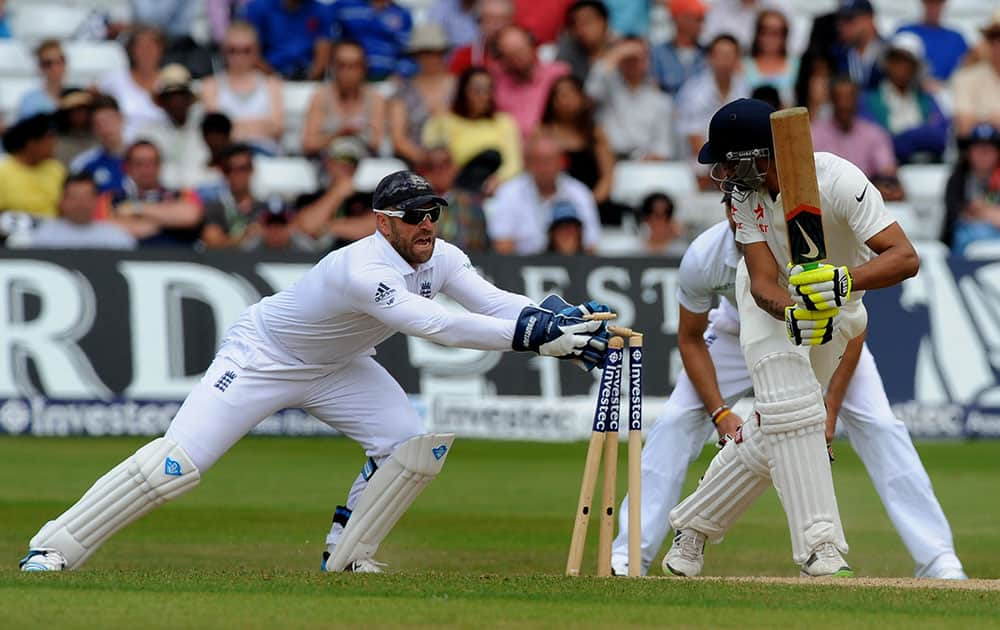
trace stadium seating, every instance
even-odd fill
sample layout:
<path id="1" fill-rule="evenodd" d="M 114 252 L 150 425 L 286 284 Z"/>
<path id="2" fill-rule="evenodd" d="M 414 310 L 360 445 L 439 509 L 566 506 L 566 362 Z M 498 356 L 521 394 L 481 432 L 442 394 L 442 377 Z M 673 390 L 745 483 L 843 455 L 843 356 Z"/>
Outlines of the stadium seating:
<path id="1" fill-rule="evenodd" d="M 94 42 L 86 41 L 71 41 L 63 43 L 68 64 L 67 71 L 67 85 L 88 86 L 96 83 L 99 78 L 110 72 L 128 69 L 128 60 L 123 48 L 119 43 L 111 41 Z"/>
<path id="2" fill-rule="evenodd" d="M 296 154 L 301 153 L 301 136 L 310 100 L 314 91 L 319 84 L 315 82 L 298 82 L 286 81 L 283 86 L 282 95 L 285 127 L 282 139 L 282 147 L 288 154 Z"/>
<path id="3" fill-rule="evenodd" d="M 665 192 L 675 197 L 691 194 L 697 192 L 697 182 L 688 162 L 678 161 L 665 162 L 623 161 L 617 163 L 613 177 L 612 192 L 612 200 L 635 207 L 649 194 L 655 192 Z"/>
<path id="4" fill-rule="evenodd" d="M 287 199 L 291 199 L 300 194 L 314 192 L 317 188 L 318 184 L 316 171 L 313 165 L 305 158 L 291 157 L 275 157 L 255 156 L 254 161 L 254 174 L 252 182 L 252 189 L 255 196 L 259 198 L 267 198 L 273 196 L 280 196 Z"/>
<path id="5" fill-rule="evenodd" d="M 30 47 L 22 41 L 14 39 L 0 39 L 0 78 L 5 80 L 9 78 L 26 78 L 39 79 L 40 74 L 34 54 Z M 5 87 L 0 84 L 0 88 Z"/>
<path id="6" fill-rule="evenodd" d="M 405 163 L 398 159 L 389 157 L 390 158 L 367 158 L 361 161 L 355 174 L 354 181 L 356 190 L 363 192 L 369 192 L 373 191 L 380 180 L 385 176 L 393 172 L 406 169 L 407 167 Z"/>
<path id="7" fill-rule="evenodd" d="M 915 220 L 910 237 L 918 239 L 935 239 L 939 236 L 944 216 L 944 208 L 943 201 L 945 187 L 951 168 L 948 164 L 913 164 L 900 167 L 898 173 L 899 179 L 908 200 L 912 207 Z"/>
<path id="8" fill-rule="evenodd" d="M 53 4 L 42 2 L 20 2 L 10 8 L 10 29 L 20 41 L 32 44 L 47 38 L 53 38 L 63 40 L 72 38 L 91 12 L 89 7 L 72 4 Z"/>

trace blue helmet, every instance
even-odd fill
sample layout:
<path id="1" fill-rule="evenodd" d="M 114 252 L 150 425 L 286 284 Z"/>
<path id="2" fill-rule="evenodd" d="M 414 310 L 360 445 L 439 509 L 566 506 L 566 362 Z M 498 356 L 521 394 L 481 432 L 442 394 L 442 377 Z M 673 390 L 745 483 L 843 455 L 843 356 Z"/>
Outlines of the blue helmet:
<path id="1" fill-rule="evenodd" d="M 708 140 L 701 149 L 698 155 L 698 162 L 704 164 L 713 164 L 721 162 L 753 157 L 772 157 L 774 149 L 769 115 L 776 110 L 766 102 L 756 99 L 741 98 L 724 105 L 713 115 L 709 127 Z"/>

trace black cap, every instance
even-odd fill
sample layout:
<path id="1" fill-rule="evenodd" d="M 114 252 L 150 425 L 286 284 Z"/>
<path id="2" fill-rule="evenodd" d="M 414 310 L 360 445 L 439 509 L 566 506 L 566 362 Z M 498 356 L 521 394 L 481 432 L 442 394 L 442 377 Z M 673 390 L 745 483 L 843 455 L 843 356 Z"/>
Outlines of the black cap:
<path id="1" fill-rule="evenodd" d="M 874 8 L 872 4 L 869 0 L 843 0 L 837 12 L 838 17 L 845 18 L 852 17 L 858 15 L 874 15 Z"/>
<path id="2" fill-rule="evenodd" d="M 967 135 L 958 140 L 960 147 L 965 148 L 974 144 L 991 144 L 996 146 L 1000 146 L 1000 132 L 989 123 L 982 122 L 973 127 Z"/>
<path id="3" fill-rule="evenodd" d="M 405 170 L 392 173 L 384 177 L 376 186 L 373 196 L 373 208 L 377 210 L 385 210 L 394 208 L 400 210 L 409 210 L 424 207 L 431 202 L 444 206 L 448 205 L 447 201 L 436 193 L 426 179 L 411 171 Z"/>
<path id="4" fill-rule="evenodd" d="M 773 155 L 773 142 L 770 123 L 770 116 L 775 110 L 772 106 L 762 100 L 742 98 L 725 105 L 716 112 L 710 121 L 708 139 L 698 154 L 698 162 L 704 164 L 712 164 L 738 158 L 737 154 L 764 149 L 769 149 L 768 155 Z"/>

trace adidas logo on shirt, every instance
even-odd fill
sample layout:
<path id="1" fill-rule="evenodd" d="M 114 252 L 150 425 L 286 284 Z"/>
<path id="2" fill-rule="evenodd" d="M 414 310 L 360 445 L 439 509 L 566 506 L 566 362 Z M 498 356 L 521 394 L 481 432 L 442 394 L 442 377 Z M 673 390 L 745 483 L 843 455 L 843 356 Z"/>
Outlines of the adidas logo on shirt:
<path id="1" fill-rule="evenodd" d="M 394 303 L 396 290 L 381 282 L 378 285 L 374 298 L 374 302 L 382 306 L 390 306 Z"/>

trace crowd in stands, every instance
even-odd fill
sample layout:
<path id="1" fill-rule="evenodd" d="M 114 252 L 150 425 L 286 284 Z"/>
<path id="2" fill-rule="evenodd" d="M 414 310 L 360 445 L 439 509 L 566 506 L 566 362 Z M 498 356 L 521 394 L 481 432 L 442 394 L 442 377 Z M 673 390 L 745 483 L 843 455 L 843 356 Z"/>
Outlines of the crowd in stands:
<path id="1" fill-rule="evenodd" d="M 718 190 L 709 170 L 695 162 L 714 111 L 733 99 L 754 96 L 780 107 L 807 105 L 812 116 L 814 148 L 844 156 L 864 171 L 889 203 L 907 200 L 898 169 L 910 164 L 950 164 L 939 238 L 960 254 L 971 242 L 1000 238 L 1000 11 L 984 15 L 975 41 L 943 25 L 946 0 L 921 0 L 922 19 L 884 33 L 870 0 L 841 0 L 834 12 L 803 21 L 791 0 L 429 0 L 416 13 L 400 0 L 122 0 L 120 8 L 103 14 L 78 36 L 119 42 L 129 65 L 88 85 L 69 85 L 66 41 L 33 42 L 39 87 L 23 94 L 14 115 L 2 121 L 4 157 L 0 158 L 0 226 L 7 247 L 157 247 L 271 249 L 325 252 L 373 232 L 370 190 L 357 190 L 357 171 L 370 158 L 393 157 L 425 176 L 451 204 L 438 227 L 441 236 L 470 251 L 522 254 L 680 255 L 692 236 L 673 215 L 685 199 L 671 195 L 669 181 L 631 206 L 614 195 L 616 169 L 623 163 L 684 162 L 703 192 Z M 306 194 L 257 196 L 253 182 L 261 157 L 304 156 L 315 169 L 319 189 Z M 289 85 L 305 81 L 313 86 L 301 127 L 290 127 L 283 94 Z M 651 15 L 657 8 L 668 16 L 668 38 L 651 37 Z M 0 0 L 0 38 L 18 38 Z M 199 15 L 208 20 L 209 40 L 196 41 L 192 28 Z M 626 235 L 613 246 L 603 246 L 602 230 Z"/>

